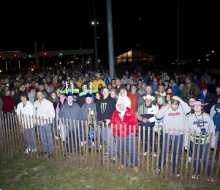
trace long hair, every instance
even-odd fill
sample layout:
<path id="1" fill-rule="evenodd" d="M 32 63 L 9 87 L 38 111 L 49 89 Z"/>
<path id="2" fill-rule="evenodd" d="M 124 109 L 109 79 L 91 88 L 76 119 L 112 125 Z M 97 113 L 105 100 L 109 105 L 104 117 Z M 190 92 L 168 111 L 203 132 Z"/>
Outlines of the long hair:
<path id="1" fill-rule="evenodd" d="M 52 97 L 53 92 L 56 96 L 55 101 L 55 102 L 59 102 L 59 99 L 55 91 L 54 91 L 50 93 L 49 92 L 48 99 L 50 102 L 54 102 L 53 98 Z"/>

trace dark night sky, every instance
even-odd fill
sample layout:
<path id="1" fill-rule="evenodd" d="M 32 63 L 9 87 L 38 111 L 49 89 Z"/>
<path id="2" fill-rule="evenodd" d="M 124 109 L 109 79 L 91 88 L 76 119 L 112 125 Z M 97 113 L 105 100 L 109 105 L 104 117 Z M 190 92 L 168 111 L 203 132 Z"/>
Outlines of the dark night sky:
<path id="1" fill-rule="evenodd" d="M 68 37 L 82 39 L 83 47 L 93 48 L 94 42 L 94 30 L 90 23 L 93 19 L 93 5 L 92 0 L 82 0 L 78 1 L 56 1 L 60 4 L 55 3 L 51 4 L 37 1 L 36 5 L 31 3 L 3 3 L 0 15 L 1 21 L 0 50 L 21 50 L 26 51 L 34 48 L 34 39 L 38 42 L 40 49 L 40 44 L 45 44 L 45 50 L 76 48 L 80 48 L 80 43 L 74 40 L 68 40 Z M 139 0 L 131 1 L 124 1 L 112 0 L 113 30 L 115 54 L 121 53 L 134 47 L 134 43 L 140 43 L 143 49 L 150 52 L 155 51 L 162 54 L 168 51 L 175 56 L 176 51 L 177 25 L 177 0 L 173 1 L 143 1 Z M 207 1 L 196 3 L 188 0 L 180 1 L 180 52 L 181 56 L 187 56 L 210 51 L 214 49 L 219 51 L 220 37 L 219 38 L 220 31 L 217 24 L 219 17 L 217 1 Z M 99 55 L 103 50 L 107 51 L 107 33 L 106 0 L 96 0 L 96 12 L 97 20 L 100 23 L 97 28 L 97 36 L 99 36 L 98 45 Z"/>

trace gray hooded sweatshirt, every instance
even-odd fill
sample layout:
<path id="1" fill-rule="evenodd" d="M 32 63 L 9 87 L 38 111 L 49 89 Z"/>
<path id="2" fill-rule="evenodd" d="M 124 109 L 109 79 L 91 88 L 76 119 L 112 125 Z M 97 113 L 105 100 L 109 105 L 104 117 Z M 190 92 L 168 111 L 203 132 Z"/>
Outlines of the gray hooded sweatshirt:
<path id="1" fill-rule="evenodd" d="M 179 130 L 181 130 L 180 134 L 183 134 L 185 129 L 186 129 L 186 114 L 190 112 L 191 111 L 191 107 L 186 103 L 184 101 L 180 101 L 179 107 L 174 112 L 171 107 L 169 108 L 168 109 L 164 107 L 159 110 L 158 111 L 156 114 L 156 118 L 158 119 L 162 119 L 163 117 L 163 130 L 167 132 L 165 133 L 168 133 L 168 129 L 170 129 L 170 134 L 173 135 L 174 133 L 174 128 L 175 130 L 175 135 L 179 135 Z"/>
<path id="2" fill-rule="evenodd" d="M 191 114 L 187 116 L 187 123 L 186 130 L 189 131 L 190 131 L 190 139 L 193 143 L 194 139 L 192 135 L 194 135 L 194 131 L 196 131 L 196 133 L 197 139 L 200 135 L 200 132 L 202 132 L 201 138 L 202 137 L 206 137 L 206 143 L 211 143 L 211 147 L 214 147 L 215 145 L 215 128 L 214 123 L 210 116 L 206 113 L 204 113 L 200 115 Z M 189 146 L 188 145 L 188 132 L 187 135 L 185 137 L 185 147 Z M 211 138 L 210 140 L 211 135 L 209 134 L 213 133 L 212 136 L 212 141 L 210 142 Z M 207 133 L 207 136 L 204 134 Z"/>

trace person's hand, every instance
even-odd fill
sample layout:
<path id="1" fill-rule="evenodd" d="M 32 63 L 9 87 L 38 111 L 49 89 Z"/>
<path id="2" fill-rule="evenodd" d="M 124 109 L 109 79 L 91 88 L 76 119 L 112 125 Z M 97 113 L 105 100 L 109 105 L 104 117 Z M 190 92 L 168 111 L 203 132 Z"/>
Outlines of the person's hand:
<path id="1" fill-rule="evenodd" d="M 167 105 L 163 108 L 168 109 L 170 108 L 170 104 L 165 104 Z"/>
<path id="2" fill-rule="evenodd" d="M 111 121 L 110 119 L 105 119 L 106 123 L 106 125 L 109 125 Z"/>
<path id="3" fill-rule="evenodd" d="M 183 100 L 181 98 L 177 96 L 173 96 L 172 99 L 179 101 L 179 102 Z"/>
<path id="4" fill-rule="evenodd" d="M 155 94 L 158 94 L 158 91 L 155 91 Z"/>

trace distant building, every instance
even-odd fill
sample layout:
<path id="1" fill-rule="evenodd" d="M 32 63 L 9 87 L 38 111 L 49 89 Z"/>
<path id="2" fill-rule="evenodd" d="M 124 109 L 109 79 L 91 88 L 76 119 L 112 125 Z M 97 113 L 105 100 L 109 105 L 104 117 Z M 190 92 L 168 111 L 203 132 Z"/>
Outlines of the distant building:
<path id="1" fill-rule="evenodd" d="M 133 63 L 151 63 L 155 60 L 155 56 L 151 54 L 149 54 L 137 49 L 133 49 L 128 51 L 122 54 L 115 57 L 116 61 L 117 64 L 128 63 L 132 64 Z"/>

